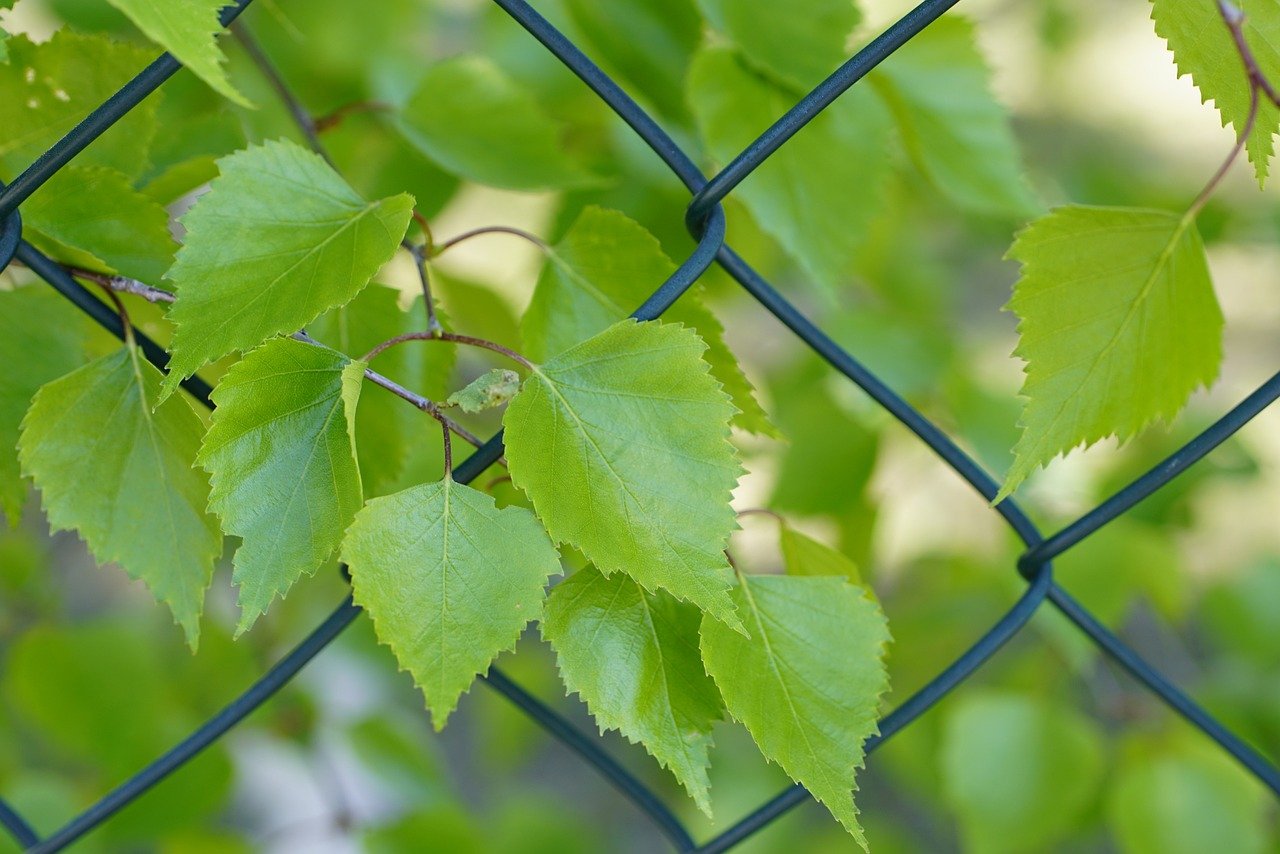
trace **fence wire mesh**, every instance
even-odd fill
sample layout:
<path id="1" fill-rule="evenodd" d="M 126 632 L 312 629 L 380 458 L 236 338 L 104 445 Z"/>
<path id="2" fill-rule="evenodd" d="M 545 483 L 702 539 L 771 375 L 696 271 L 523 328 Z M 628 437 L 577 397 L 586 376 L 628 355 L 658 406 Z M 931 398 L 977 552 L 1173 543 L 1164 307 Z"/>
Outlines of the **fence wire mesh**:
<path id="1" fill-rule="evenodd" d="M 645 321 L 661 316 L 712 264 L 718 264 L 756 301 L 831 366 L 897 419 L 989 503 L 1000 485 L 942 431 L 821 330 L 726 244 L 725 216 L 720 203 L 747 177 L 825 108 L 960 0 L 926 0 L 883 32 L 792 107 L 717 174 L 708 179 L 678 144 L 584 53 L 524 0 L 493 0 L 605 102 L 665 163 L 693 195 L 684 219 L 698 247 L 632 316 Z M 1280 769 L 1219 722 L 1107 628 L 1053 579 L 1052 561 L 1122 515 L 1190 468 L 1280 397 L 1279 372 L 1208 429 L 1101 504 L 1050 536 L 1043 535 L 1012 498 L 993 507 L 1027 547 L 1015 567 L 1027 584 L 1025 592 L 993 626 L 925 686 L 879 721 L 879 732 L 864 745 L 868 755 L 910 725 L 971 676 L 1026 625 L 1046 602 L 1063 614 L 1100 649 L 1167 706 L 1215 742 L 1276 795 L 1280 797 Z M 19 812 L 0 799 L 0 822 L 14 840 L 32 853 L 64 850 L 172 774 L 277 693 L 362 613 L 350 597 L 253 685 L 178 744 L 47 837 L 41 838 Z M 125 336 L 120 317 L 75 280 L 65 269 L 22 239 L 20 205 L 72 159 L 182 68 L 170 54 L 163 54 L 83 120 L 7 186 L 0 185 L 0 271 L 16 259 L 110 332 Z M 699 843 L 659 796 L 628 771 L 590 735 L 532 696 L 495 667 L 482 679 L 606 778 L 681 852 L 723 852 L 736 846 L 811 797 L 799 784 L 786 789 L 712 838 Z M 459 483 L 472 481 L 503 454 L 499 432 L 453 471 Z M 314 143 L 312 119 L 278 78 L 274 80 L 304 134 Z M 134 333 L 147 358 L 163 370 L 169 355 L 147 336 Z M 182 384 L 195 398 L 211 409 L 210 386 L 195 376 Z M 222 24 L 229 27 L 253 0 L 239 0 L 221 13 Z"/>

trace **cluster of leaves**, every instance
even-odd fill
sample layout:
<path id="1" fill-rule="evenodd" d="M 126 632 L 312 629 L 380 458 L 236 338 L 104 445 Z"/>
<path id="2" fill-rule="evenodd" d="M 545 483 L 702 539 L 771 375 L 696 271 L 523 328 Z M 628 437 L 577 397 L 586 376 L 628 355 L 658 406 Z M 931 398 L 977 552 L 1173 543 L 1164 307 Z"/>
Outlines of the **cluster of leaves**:
<path id="1" fill-rule="evenodd" d="M 687 245 L 669 230 L 681 200 L 648 176 L 601 109 L 532 61 L 468 53 L 427 66 L 391 57 L 375 70 L 337 43 L 294 81 L 307 102 L 333 111 L 318 122 L 324 151 L 280 140 L 269 88 L 217 33 L 220 0 L 113 0 L 119 33 L 141 32 L 189 66 L 168 100 L 150 98 L 23 204 L 26 237 L 86 281 L 144 294 L 154 304 L 129 299 L 132 323 L 166 342 L 173 357 L 165 377 L 132 344 L 109 345 L 51 293 L 31 285 L 0 293 L 0 349 L 18 369 L 0 377 L 0 438 L 18 453 L 0 456 L 0 506 L 17 521 L 31 479 L 53 527 L 76 530 L 100 561 L 117 563 L 170 608 L 193 650 L 224 533 L 239 539 L 232 563 L 243 634 L 298 582 L 340 557 L 379 637 L 419 687 L 439 729 L 475 680 L 534 623 L 554 651 L 565 688 L 581 697 L 600 726 L 643 745 L 710 815 L 712 726 L 728 715 L 744 725 L 762 754 L 811 791 L 864 846 L 851 791 L 887 687 L 885 616 L 850 558 L 781 523 L 782 575 L 736 569 L 725 552 L 738 521 L 729 501 L 743 469 L 733 435 L 791 439 L 773 506 L 797 514 L 838 513 L 846 552 L 862 551 L 873 521 L 864 496 L 877 441 L 837 403 L 777 387 L 775 427 L 699 289 L 682 297 L 660 323 L 622 320 L 676 268 L 664 248 Z M 1217 373 L 1222 329 L 1193 215 L 1070 206 L 1034 222 L 1011 250 L 1025 268 L 1010 307 L 1019 314 L 1028 374 L 1022 436 L 1006 491 L 1054 455 L 1108 434 L 1130 437 L 1156 417 L 1169 417 Z M 927 29 L 800 133 L 735 191 L 734 228 L 744 221 L 831 306 L 873 265 L 894 193 L 919 181 L 960 212 L 1005 223 L 1038 210 L 969 21 L 949 15 Z M 736 0 L 564 0 L 567 20 L 614 74 L 696 145 L 709 167 L 729 160 L 845 57 L 862 17 L 848 0 L 769 5 Z M 946 796 L 975 823 L 969 840 L 980 849 L 1026 834 L 1032 847 L 1048 836 L 1005 824 L 992 791 L 1048 800 L 1049 783 L 1097 776 L 1096 737 L 1073 717 L 1034 703 L 979 697 L 947 719 Z M 524 315 L 501 334 L 445 316 L 430 287 L 446 280 L 435 261 L 446 249 L 425 226 L 464 183 L 556 194 L 559 213 Z M 10 180 L 150 59 L 152 48 L 64 29 L 42 44 L 20 35 L 0 44 L 0 178 Z M 1156 3 L 1157 28 L 1226 120 L 1244 130 L 1261 179 L 1279 115 L 1266 103 L 1251 124 L 1238 54 L 1211 4 Z M 471 436 L 456 420 L 501 408 L 511 489 L 501 500 L 452 478 L 449 435 Z M 988 741 L 1021 758 L 1059 741 L 1031 786 L 980 778 Z M 400 2 L 359 20 L 388 45 L 415 28 L 416 3 Z M 412 467 L 433 416 L 444 425 L 446 463 L 437 479 Z M 471 344 L 513 359 L 465 383 L 453 353 Z M 177 388 L 198 370 L 218 380 L 207 420 Z M 397 254 L 420 268 L 424 296 L 382 285 Z M 1268 12 L 1251 9 L 1249 36 L 1265 71 Z M 1131 784 L 1135 801 L 1181 770 L 1175 763 Z M 286 26 L 303 32 L 337 7 L 318 1 Z M 298 49 L 261 24 L 272 56 Z M 1122 833 L 1146 832 L 1126 817 Z"/>

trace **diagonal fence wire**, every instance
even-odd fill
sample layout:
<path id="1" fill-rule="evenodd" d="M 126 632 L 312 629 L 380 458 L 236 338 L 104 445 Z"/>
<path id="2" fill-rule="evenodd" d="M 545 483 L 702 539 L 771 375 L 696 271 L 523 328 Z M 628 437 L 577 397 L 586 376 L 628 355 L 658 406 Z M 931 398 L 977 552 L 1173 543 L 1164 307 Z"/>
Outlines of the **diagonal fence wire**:
<path id="1" fill-rule="evenodd" d="M 641 321 L 659 317 L 715 262 L 734 278 L 765 310 L 906 427 L 988 502 L 997 494 L 998 483 L 937 427 L 822 331 L 725 243 L 725 217 L 719 203 L 774 152 L 883 60 L 955 5 L 959 0 L 925 0 L 870 43 L 803 98 L 710 180 L 669 135 L 588 57 L 524 0 L 493 0 L 606 103 L 659 156 L 692 195 L 684 220 L 698 243 L 693 253 L 632 315 Z M 994 508 L 1027 547 L 1016 567 L 1029 586 L 1009 610 L 943 672 L 879 721 L 879 733 L 866 741 L 868 755 L 931 709 L 1016 635 L 1047 600 L 1157 698 L 1222 747 L 1270 790 L 1280 797 L 1280 769 L 1226 728 L 1104 626 L 1053 580 L 1051 561 L 1165 486 L 1240 429 L 1280 396 L 1279 373 L 1195 439 L 1079 519 L 1046 539 L 1011 498 Z M 0 823 L 17 843 L 33 852 L 54 852 L 66 848 L 169 776 L 273 696 L 360 615 L 350 597 L 260 679 L 180 743 L 43 840 L 20 814 L 0 799 Z M 56 263 L 22 240 L 19 206 L 61 168 L 182 67 L 165 53 L 92 113 L 7 186 L 0 187 L 0 270 L 16 258 L 107 330 L 123 336 L 120 318 Z M 707 842 L 699 844 L 662 800 L 602 748 L 593 734 L 585 733 L 493 667 L 483 679 L 606 778 L 647 817 L 679 852 L 728 851 L 809 798 L 802 786 L 791 786 Z M 502 438 L 499 432 L 454 470 L 455 479 L 465 484 L 502 456 Z M 169 357 L 157 343 L 137 333 L 145 356 L 163 370 Z M 196 399 L 210 407 L 209 386 L 195 376 L 183 384 Z M 221 22 L 229 26 L 253 1 L 239 0 L 222 11 Z M 309 119 L 291 109 L 305 135 Z"/>

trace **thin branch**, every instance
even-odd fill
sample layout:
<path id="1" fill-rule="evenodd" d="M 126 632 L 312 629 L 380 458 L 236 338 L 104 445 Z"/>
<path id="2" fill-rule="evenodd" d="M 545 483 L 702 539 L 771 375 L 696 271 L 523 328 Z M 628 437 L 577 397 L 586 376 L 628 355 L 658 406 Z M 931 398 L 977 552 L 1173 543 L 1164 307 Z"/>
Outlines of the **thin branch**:
<path id="1" fill-rule="evenodd" d="M 514 227 L 497 225 L 478 228 L 465 232 L 450 239 L 436 247 L 431 257 L 437 257 L 450 248 L 478 236 L 493 234 L 505 234 L 517 236 L 534 245 L 544 252 L 550 251 L 550 246 L 539 237 L 527 231 Z"/>
<path id="2" fill-rule="evenodd" d="M 480 338 L 441 331 L 436 333 L 428 332 L 414 332 L 400 335 L 379 344 L 362 357 L 362 361 L 369 362 L 390 348 L 411 341 L 439 341 L 486 349 L 504 356 L 532 371 L 534 367 L 533 363 L 514 350 L 492 341 Z"/>
<path id="3" fill-rule="evenodd" d="M 312 123 L 317 133 L 323 133 L 339 126 L 349 116 L 354 114 L 390 112 L 394 110 L 393 106 L 384 102 L 376 101 L 357 101 L 340 106 L 327 114 L 314 119 Z"/>
<path id="4" fill-rule="evenodd" d="M 419 225 L 423 232 L 426 244 L 423 248 L 423 253 L 426 258 L 432 258 L 436 253 L 435 242 L 433 233 L 427 218 L 414 207 L 411 214 L 413 218 Z"/>
<path id="5" fill-rule="evenodd" d="M 234 22 L 230 28 L 236 39 L 240 42 L 250 59 L 264 77 L 280 99 L 311 148 L 332 166 L 333 162 L 318 135 L 316 122 L 311 114 L 293 92 L 279 71 L 247 27 L 241 22 Z"/>
<path id="6" fill-rule="evenodd" d="M 781 525 L 786 525 L 786 520 L 782 515 L 770 509 L 764 508 L 749 508 L 736 512 L 739 518 L 747 516 L 759 515 L 771 518 Z"/>
<path id="7" fill-rule="evenodd" d="M 175 300 L 175 294 L 149 285 L 134 279 L 123 276 L 103 274 L 70 265 L 62 265 L 65 270 L 74 277 L 92 282 L 117 293 L 126 293 L 138 296 L 152 303 L 172 304 Z"/>
<path id="8" fill-rule="evenodd" d="M 448 425 L 443 425 L 443 455 L 444 477 L 451 480 L 453 469 L 452 453 L 451 432 Z"/>
<path id="9" fill-rule="evenodd" d="M 439 406 L 432 401 L 405 388 L 394 381 L 369 369 L 365 370 L 365 378 L 408 402 L 415 407 L 431 416 L 465 441 L 477 448 L 483 446 L 484 441 L 444 413 Z M 505 467 L 507 461 L 503 458 L 498 461 Z"/>
<path id="10" fill-rule="evenodd" d="M 492 479 L 485 484 L 485 492 L 490 492 L 498 485 L 505 482 L 513 482 L 510 475 L 504 475 Z"/>
<path id="11" fill-rule="evenodd" d="M 1250 134 L 1256 124 L 1260 103 L 1260 86 L 1251 83 L 1250 90 L 1250 110 L 1245 124 L 1239 133 L 1237 141 L 1228 156 L 1189 207 L 1186 216 L 1195 218 L 1216 191 L 1244 149 Z"/>
<path id="12" fill-rule="evenodd" d="M 427 333 L 436 336 L 444 332 L 443 327 L 438 317 L 433 296 L 427 260 L 430 247 L 430 232 L 426 231 L 428 242 L 427 246 L 411 246 L 409 250 L 415 261 L 423 296 L 427 320 Z"/>
<path id="13" fill-rule="evenodd" d="M 127 310 L 117 293 L 111 287 L 96 282 L 114 305 L 120 318 L 125 335 L 125 343 L 131 348 L 135 346 L 135 340 L 132 322 Z"/>

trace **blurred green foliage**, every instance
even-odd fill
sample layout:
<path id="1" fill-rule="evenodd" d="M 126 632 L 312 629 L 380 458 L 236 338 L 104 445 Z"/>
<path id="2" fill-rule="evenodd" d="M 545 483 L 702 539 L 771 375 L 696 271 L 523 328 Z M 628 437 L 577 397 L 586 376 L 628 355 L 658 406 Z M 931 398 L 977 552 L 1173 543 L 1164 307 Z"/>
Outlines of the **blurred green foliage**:
<path id="1" fill-rule="evenodd" d="M 443 735 L 430 735 L 420 696 L 362 621 L 247 723 L 83 842 L 82 851 L 310 850 L 563 852 L 656 850 L 657 832 L 591 771 L 488 688 L 474 687 Z M 427 219 L 529 226 L 557 242 L 592 204 L 618 209 L 651 231 L 669 258 L 683 259 L 692 247 L 680 221 L 688 194 L 589 91 L 491 3 L 432 0 L 260 0 L 245 20 L 313 114 L 335 118 L 322 134 L 340 170 L 366 198 L 410 190 Z M 1046 612 L 954 695 L 873 755 L 858 781 L 860 813 L 873 851 L 1274 851 L 1280 843 L 1274 803 L 1256 782 L 1106 660 L 1058 615 Z M 946 182 L 946 152 L 899 145 L 883 116 L 852 115 L 860 90 L 824 126 L 830 165 L 793 182 L 768 176 L 729 200 L 730 242 L 857 356 L 997 473 L 1009 467 L 1019 381 L 1011 320 L 999 313 L 1015 271 L 999 260 L 1030 205 L 1018 169 L 1000 202 Z M 336 567 L 323 569 L 237 642 L 223 560 L 198 655 L 191 657 L 141 588 L 95 568 L 73 536 L 49 537 L 35 511 L 0 534 L 0 793 L 47 833 L 158 755 L 247 687 L 347 593 Z M 740 436 L 751 474 L 738 503 L 771 507 L 852 559 L 890 616 L 891 709 L 962 653 L 1018 596 L 1017 543 L 900 427 L 813 357 L 716 272 L 709 274 L 705 297 L 784 440 Z M 1280 757 L 1280 546 L 1211 504 L 1234 493 L 1257 497 L 1233 512 L 1275 513 L 1274 448 L 1249 432 L 1057 562 L 1060 583 L 1264 753 Z M 723 163 L 843 53 L 818 30 L 813 51 L 774 52 L 783 35 L 743 2 L 549 0 L 534 5 L 619 79 L 707 167 Z M 1149 206 L 1186 204 L 1205 177 L 1165 141 L 1078 108 L 1061 85 L 1114 29 L 1112 3 L 978 4 L 978 30 L 1008 58 L 996 80 L 1023 76 L 1044 89 L 1015 99 L 1014 125 L 1030 180 L 1041 198 Z M 233 107 L 184 71 L 90 158 L 135 175 L 141 195 L 171 206 L 214 176 L 214 158 L 261 140 L 297 136 L 287 113 L 234 39 L 224 39 L 230 80 L 257 108 Z M 1030 507 L 1049 530 L 1067 522 L 1170 453 L 1232 401 L 1200 399 L 1176 426 L 1054 468 L 1031 482 Z M 609 733 L 606 746 L 672 803 L 700 838 L 722 828 L 789 783 L 735 724 L 716 728 L 711 774 L 712 824 L 638 748 Z M 50 47 L 94 63 L 102 87 L 72 104 L 82 115 L 155 53 L 136 46 L 86 58 L 78 33 L 107 33 L 131 45 L 148 45 L 121 14 L 100 0 L 22 0 L 4 23 L 65 30 Z M 496 271 L 475 260 L 441 268 L 434 281 L 447 315 L 468 331 L 511 342 L 538 274 L 515 261 Z M 1275 202 L 1227 193 L 1200 217 L 1211 258 L 1236 253 L 1263 264 L 1280 215 Z M 808 804 L 767 828 L 741 850 L 791 853 L 848 850 L 852 843 L 822 809 Z M 590 731 L 595 724 L 562 690 L 550 650 L 533 633 L 499 663 L 522 685 Z M 478 98 L 406 124 L 381 107 L 414 104 L 430 80 Z M 705 97 L 752 102 L 744 128 L 699 129 L 690 105 Z M 886 159 L 873 192 L 833 180 L 857 144 Z M 439 433 L 431 427 L 405 455 L 404 484 L 438 474 Z M 0 66 L 0 116 L 15 100 L 29 43 L 9 39 L 9 66 Z M 782 557 L 751 521 L 736 547 L 743 560 L 778 570 Z M 542 192 L 521 222 L 507 222 L 515 195 L 476 195 L 473 180 Z M 493 148 L 467 111 L 520 120 L 519 136 Z M 1269 374 L 1278 348 L 1262 344 L 1232 362 L 1243 379 Z M 0 155 L 7 180 L 57 136 L 46 133 Z M 155 134 L 148 163 L 119 157 L 119 140 Z M 945 100 L 946 79 L 885 74 L 881 89 L 934 84 Z M 687 77 L 714 64 L 742 79 L 738 90 L 713 73 L 684 98 Z M 764 67 L 741 67 L 725 45 L 758 42 Z M 797 211 L 830 232 L 787 233 Z M 1255 334 L 1243 311 L 1228 317 L 1228 333 Z M 1126 53 L 1103 54 L 1110 74 L 1126 74 Z M 540 168 L 515 160 L 537 144 Z M 457 374 L 469 381 L 481 372 L 465 359 Z M 1163 84 L 1181 92 L 1166 56 Z M 1130 114 L 1170 107 L 1129 103 Z M 905 5 L 876 8 L 879 23 Z M 503 256 L 504 243 L 475 254 Z M 499 483 L 500 502 L 519 500 Z"/>

